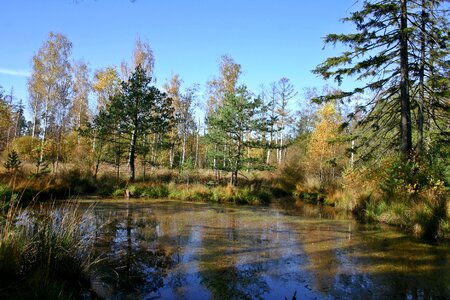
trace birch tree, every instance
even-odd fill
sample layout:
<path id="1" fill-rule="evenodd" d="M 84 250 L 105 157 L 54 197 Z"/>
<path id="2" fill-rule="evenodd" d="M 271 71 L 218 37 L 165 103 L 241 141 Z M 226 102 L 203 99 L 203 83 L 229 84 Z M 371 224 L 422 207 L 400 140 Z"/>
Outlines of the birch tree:
<path id="1" fill-rule="evenodd" d="M 89 76 L 89 72 L 87 64 L 84 62 L 80 61 L 74 64 L 74 70 L 73 97 L 71 112 L 71 122 L 74 130 L 78 130 L 85 126 L 89 120 L 89 103 L 88 99 L 89 93 L 91 89 L 91 84 Z M 79 135 L 77 141 L 79 144 Z"/>
<path id="2" fill-rule="evenodd" d="M 45 143 L 50 132 L 53 138 L 61 142 L 61 138 L 66 129 L 68 110 L 70 106 L 71 72 L 71 66 L 69 58 L 71 54 L 72 44 L 64 35 L 57 33 L 50 32 L 48 38 L 39 50 L 33 57 L 32 62 L 32 70 L 31 75 L 28 81 L 28 88 L 30 96 L 30 104 L 33 114 L 34 133 L 36 133 L 36 125 L 39 121 L 42 125 L 41 136 L 40 163 L 44 158 Z M 58 149 L 56 156 L 56 161 L 59 159 L 60 149 Z"/>

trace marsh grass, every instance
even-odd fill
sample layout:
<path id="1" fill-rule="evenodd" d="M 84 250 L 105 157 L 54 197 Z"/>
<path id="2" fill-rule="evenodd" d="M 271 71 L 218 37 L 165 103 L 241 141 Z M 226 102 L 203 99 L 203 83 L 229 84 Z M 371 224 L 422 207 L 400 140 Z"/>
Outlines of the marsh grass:
<path id="1" fill-rule="evenodd" d="M 177 184 L 172 182 L 167 184 L 157 183 L 147 183 L 135 183 L 116 189 L 111 195 L 115 197 L 123 197 L 128 193 L 131 197 L 157 199 L 165 198 L 197 202 L 211 202 L 226 203 L 245 204 L 256 205 L 267 204 L 271 201 L 272 196 L 269 190 L 259 185 L 254 185 L 238 187 L 234 187 L 229 185 L 223 186 L 218 185 L 196 184 Z"/>
<path id="2" fill-rule="evenodd" d="M 88 211 L 81 213 L 77 204 L 67 204 L 63 207 L 49 206 L 40 205 L 34 208 L 20 209 L 17 201 L 10 201 L 9 207 L 4 216 L 0 234 L 0 298 L 8 298 L 13 294 L 14 298 L 59 299 L 67 299 L 78 298 L 82 290 L 87 290 L 89 286 L 88 271 L 95 261 L 91 256 L 92 238 L 92 233 L 85 229 L 89 226 L 90 219 Z"/>
<path id="3" fill-rule="evenodd" d="M 358 218 L 366 222 L 378 222 L 397 226 L 405 230 L 418 237 L 425 238 L 429 240 L 446 239 L 450 239 L 450 233 L 449 222 L 450 218 L 449 207 L 449 201 L 446 197 L 447 193 L 438 193 L 428 190 L 417 195 L 413 198 L 401 196 L 398 196 L 392 199 L 370 196 L 360 198 L 358 203 L 353 211 Z"/>

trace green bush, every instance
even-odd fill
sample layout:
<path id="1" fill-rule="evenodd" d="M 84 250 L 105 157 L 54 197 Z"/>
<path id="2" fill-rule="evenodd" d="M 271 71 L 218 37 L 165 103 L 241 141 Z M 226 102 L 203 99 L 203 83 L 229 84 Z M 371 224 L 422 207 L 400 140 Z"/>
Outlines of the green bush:
<path id="1" fill-rule="evenodd" d="M 123 188 L 116 188 L 111 194 L 111 196 L 116 197 L 124 197 L 125 193 L 125 189 Z"/>
<path id="2" fill-rule="evenodd" d="M 114 176 L 106 174 L 104 175 L 103 175 L 95 181 L 95 187 L 96 193 L 102 196 L 109 196 L 114 195 L 117 191 L 117 190 L 121 188 L 121 194 L 123 197 L 124 187 L 123 189 L 124 184 Z"/>
<path id="3" fill-rule="evenodd" d="M 405 161 L 401 159 L 395 159 L 392 163 L 386 170 L 384 175 L 384 179 L 380 184 L 380 188 L 385 194 L 388 200 L 400 197 L 406 198 L 410 196 L 419 194 L 421 191 L 429 189 L 446 187 L 449 184 L 445 175 L 445 169 L 440 165 L 430 165 L 424 161 L 416 160 L 409 160 Z"/>
<path id="4" fill-rule="evenodd" d="M 165 185 L 154 185 L 156 186 L 151 186 L 143 188 L 141 195 L 142 197 L 155 198 L 167 198 L 169 195 L 169 190 L 167 186 Z"/>

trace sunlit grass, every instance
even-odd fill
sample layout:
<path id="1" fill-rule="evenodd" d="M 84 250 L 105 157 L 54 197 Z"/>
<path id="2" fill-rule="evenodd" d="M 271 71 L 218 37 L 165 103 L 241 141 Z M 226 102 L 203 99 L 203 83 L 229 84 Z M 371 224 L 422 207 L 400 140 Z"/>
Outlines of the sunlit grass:
<path id="1" fill-rule="evenodd" d="M 81 213 L 78 209 L 77 204 L 68 204 L 63 207 L 45 206 L 25 210 L 19 209 L 17 201 L 11 201 L 3 219 L 3 223 L 0 232 L 0 297 L 8 297 L 13 294 L 20 298 L 55 299 L 63 299 L 78 298 L 81 290 L 88 288 L 89 283 L 87 272 L 93 262 L 91 255 L 91 239 L 93 233 L 83 230 L 80 224 L 88 225 L 87 212 Z"/>

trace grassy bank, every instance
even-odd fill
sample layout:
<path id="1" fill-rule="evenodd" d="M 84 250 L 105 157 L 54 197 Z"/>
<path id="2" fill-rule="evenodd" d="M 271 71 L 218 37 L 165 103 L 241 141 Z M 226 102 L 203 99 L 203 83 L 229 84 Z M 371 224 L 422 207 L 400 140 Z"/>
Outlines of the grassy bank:
<path id="1" fill-rule="evenodd" d="M 351 212 L 359 221 L 370 223 L 382 223 L 396 226 L 409 233 L 414 236 L 424 238 L 430 240 L 450 240 L 450 202 L 448 195 L 437 193 L 434 191 L 428 191 L 417 194 L 412 197 L 403 195 L 392 198 L 388 198 L 374 191 L 358 195 L 354 191 L 346 190 L 337 190 L 332 193 L 314 192 L 306 192 L 294 193 L 295 198 L 307 203 L 334 207 L 337 211 L 344 211 Z"/>
<path id="2" fill-rule="evenodd" d="M 123 197 L 148 198 L 165 198 L 189 201 L 197 201 L 240 204 L 258 205 L 267 204 L 271 201 L 272 196 L 268 189 L 257 187 L 248 186 L 240 187 L 222 186 L 198 184 L 182 184 L 170 183 L 166 184 L 162 183 L 157 184 L 151 183 L 137 183 L 126 185 L 115 190 L 112 194 L 113 197 Z"/>
<path id="3" fill-rule="evenodd" d="M 333 206 L 338 210 L 352 212 L 356 218 L 363 222 L 377 222 L 397 226 L 412 235 L 430 240 L 445 239 L 450 239 L 450 191 L 448 179 L 443 169 L 427 167 L 425 163 L 414 163 L 402 164 L 395 160 L 385 160 L 381 164 L 353 170 L 346 170 L 338 180 L 334 181 L 332 185 L 322 186 L 310 178 L 298 184 L 292 193 L 296 198 L 309 203 L 318 203 Z"/>
<path id="4" fill-rule="evenodd" d="M 74 169 L 68 171 L 36 177 L 17 174 L 13 179 L 5 174 L 0 179 L 0 199 L 7 203 L 11 199 L 20 198 L 23 205 L 32 202 L 46 201 L 53 199 L 65 199 L 87 195 L 95 195 L 103 197 L 123 197 L 127 195 L 132 198 L 168 198 L 192 201 L 207 201 L 257 205 L 269 203 L 272 195 L 276 196 L 280 193 L 279 189 L 272 184 L 271 178 L 254 174 L 249 178 L 243 178 L 237 188 L 229 186 L 229 179 L 223 176 L 219 179 L 215 178 L 212 172 L 203 172 L 190 177 L 187 184 L 186 176 L 175 171 L 167 170 L 161 170 L 140 178 L 130 184 L 125 178 L 118 178 L 112 174 L 103 174 L 94 179 L 89 172 L 84 172 Z"/>
<path id="5" fill-rule="evenodd" d="M 92 263 L 90 247 L 90 237 L 81 231 L 79 224 L 86 221 L 86 214 L 80 214 L 75 204 L 66 205 L 62 208 L 45 208 L 41 206 L 29 211 L 25 214 L 18 207 L 16 201 L 10 201 L 7 208 L 0 216 L 1 220 L 0 241 L 0 298 L 7 299 L 79 299 L 82 291 L 89 289 L 89 281 L 86 274 Z"/>

